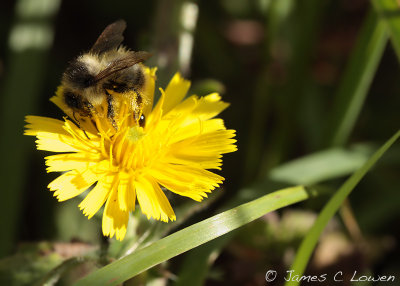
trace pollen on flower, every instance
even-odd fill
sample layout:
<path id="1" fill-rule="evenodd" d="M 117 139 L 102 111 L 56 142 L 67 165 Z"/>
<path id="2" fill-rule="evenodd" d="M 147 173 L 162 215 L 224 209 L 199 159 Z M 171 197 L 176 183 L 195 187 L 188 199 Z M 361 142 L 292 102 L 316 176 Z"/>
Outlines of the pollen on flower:
<path id="1" fill-rule="evenodd" d="M 140 140 L 145 134 L 144 130 L 142 127 L 138 126 L 134 126 L 130 128 L 129 129 L 126 136 L 127 139 L 134 143 Z"/>
<path id="2" fill-rule="evenodd" d="M 65 172 L 48 185 L 60 202 L 77 196 L 92 187 L 92 188 L 78 206 L 89 219 L 104 205 L 102 227 L 104 235 L 122 240 L 125 235 L 130 213 L 135 210 L 136 202 L 147 217 L 166 222 L 175 220 L 176 216 L 164 192 L 165 190 L 200 201 L 223 182 L 224 178 L 209 170 L 222 168 L 222 154 L 236 151 L 235 131 L 226 129 L 222 120 L 214 117 L 229 106 L 216 93 L 200 98 L 193 96 L 184 99 L 191 83 L 176 74 L 165 90 L 161 90 L 161 97 L 154 107 L 144 106 L 141 115 L 131 114 L 123 100 L 119 105 L 114 126 L 107 117 L 94 114 L 91 118 L 81 118 L 78 123 L 61 99 L 62 90 L 58 90 L 57 95 L 51 99 L 57 105 L 69 116 L 62 121 L 45 117 L 27 116 L 26 135 L 36 136 L 37 149 L 62 153 L 46 157 L 47 172 Z M 145 97 L 152 103 L 154 97 L 155 69 L 146 69 L 147 84 Z M 142 114 L 146 124 L 140 125 L 137 121 Z"/>

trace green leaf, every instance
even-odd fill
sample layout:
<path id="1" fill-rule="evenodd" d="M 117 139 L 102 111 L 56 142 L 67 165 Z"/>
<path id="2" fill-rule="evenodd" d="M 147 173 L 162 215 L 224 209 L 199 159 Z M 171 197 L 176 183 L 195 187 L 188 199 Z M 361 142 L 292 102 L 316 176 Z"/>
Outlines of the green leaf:
<path id="1" fill-rule="evenodd" d="M 372 3 L 375 10 L 388 28 L 391 40 L 395 50 L 398 58 L 400 59 L 400 24 L 399 9 L 399 5 L 397 0 L 372 0 Z"/>
<path id="2" fill-rule="evenodd" d="M 371 153 L 366 152 L 366 150 L 354 149 L 355 150 L 337 149 L 336 148 L 311 154 L 284 164 L 271 170 L 269 175 L 270 179 L 291 184 L 300 184 L 309 185 L 318 183 L 328 179 L 332 179 L 350 174 L 362 166 L 367 160 Z"/>
<path id="3" fill-rule="evenodd" d="M 271 211 L 302 201 L 310 197 L 310 193 L 302 186 L 297 186 L 272 193 L 219 214 L 188 227 L 158 241 L 102 268 L 92 273 L 80 280 L 74 285 L 78 286 L 83 285 L 116 285 L 160 263 L 191 249 L 223 235 L 260 217 Z"/>
<path id="4" fill-rule="evenodd" d="M 322 232 L 329 221 L 334 215 L 347 197 L 359 182 L 378 160 L 392 145 L 400 136 L 400 129 L 396 134 L 391 137 L 381 148 L 372 155 L 370 159 L 347 180 L 333 196 L 328 202 L 320 213 L 315 223 L 302 242 L 297 253 L 294 261 L 290 270 L 293 270 L 293 275 L 297 275 L 301 276 L 304 272 L 308 262 Z M 299 281 L 289 281 L 284 285 L 288 286 L 299 285 Z"/>
<path id="5" fill-rule="evenodd" d="M 350 61 L 346 69 L 335 99 L 332 111 L 330 126 L 327 130 L 330 133 L 329 146 L 341 146 L 345 144 L 351 132 L 360 113 L 366 97 L 373 78 L 375 74 L 387 42 L 387 29 L 383 22 L 378 20 L 375 11 L 370 11 L 364 23 L 358 40 L 350 58 Z"/>

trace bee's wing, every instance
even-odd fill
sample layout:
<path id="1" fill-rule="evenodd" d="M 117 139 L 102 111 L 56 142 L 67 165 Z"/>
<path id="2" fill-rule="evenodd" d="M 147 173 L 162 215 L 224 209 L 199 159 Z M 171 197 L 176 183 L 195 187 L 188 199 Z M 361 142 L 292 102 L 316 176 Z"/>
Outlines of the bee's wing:
<path id="1" fill-rule="evenodd" d="M 126 27 L 126 23 L 125 21 L 121 19 L 107 26 L 98 38 L 94 45 L 92 46 L 91 51 L 92 52 L 99 54 L 103 53 L 110 50 L 118 47 L 124 39 L 122 35 Z"/>
<path id="2" fill-rule="evenodd" d="M 97 82 L 119 71 L 123 70 L 132 66 L 136 64 L 144 61 L 151 57 L 151 54 L 147 52 L 141 51 L 133 52 L 135 51 L 130 51 L 129 54 L 124 57 L 120 59 L 118 59 L 110 63 L 108 67 L 101 71 L 100 73 L 95 76 L 95 82 Z"/>

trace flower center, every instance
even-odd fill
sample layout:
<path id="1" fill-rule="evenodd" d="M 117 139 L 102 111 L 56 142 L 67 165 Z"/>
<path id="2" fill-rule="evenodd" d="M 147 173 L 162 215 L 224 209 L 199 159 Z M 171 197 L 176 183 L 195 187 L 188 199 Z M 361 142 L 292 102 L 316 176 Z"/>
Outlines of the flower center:
<path id="1" fill-rule="evenodd" d="M 140 142 L 146 134 L 143 128 L 137 125 L 127 125 L 123 126 L 119 126 L 122 127 L 114 139 L 112 145 L 113 161 L 113 165 L 121 170 L 124 170 L 128 172 L 143 167 L 145 161 L 143 157 L 144 156 L 140 151 L 142 148 L 142 142 Z"/>
<path id="2" fill-rule="evenodd" d="M 142 127 L 138 126 L 134 126 L 130 128 L 129 129 L 127 133 L 126 138 L 126 139 L 133 143 L 135 143 L 141 139 L 146 134 L 143 129 Z"/>

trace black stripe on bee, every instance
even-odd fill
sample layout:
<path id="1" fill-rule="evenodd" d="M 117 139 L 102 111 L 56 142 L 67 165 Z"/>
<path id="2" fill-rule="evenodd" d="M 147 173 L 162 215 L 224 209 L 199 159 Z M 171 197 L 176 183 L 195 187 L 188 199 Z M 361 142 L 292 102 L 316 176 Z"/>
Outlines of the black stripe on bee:
<path id="1" fill-rule="evenodd" d="M 129 87 L 126 83 L 118 82 L 117 82 L 113 80 L 109 80 L 109 81 L 103 84 L 103 88 L 106 90 L 112 90 L 119 93 L 123 93 L 131 90 L 132 88 L 133 87 Z"/>
<path id="2" fill-rule="evenodd" d="M 105 89 L 112 90 L 119 93 L 125 93 L 123 92 L 133 91 L 137 92 L 137 89 L 141 89 L 144 85 L 145 84 L 145 80 L 144 75 L 140 68 L 133 68 L 127 72 L 119 73 L 116 79 L 110 79 L 106 81 L 103 85 L 104 90 Z"/>
<path id="3" fill-rule="evenodd" d="M 96 84 L 95 76 L 89 73 L 89 71 L 87 68 L 86 64 L 78 60 L 75 60 L 71 61 L 64 74 L 64 78 L 65 78 L 76 88 L 87 88 Z"/>

